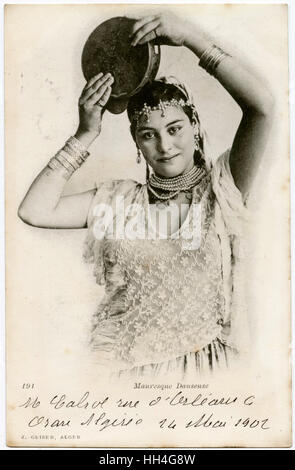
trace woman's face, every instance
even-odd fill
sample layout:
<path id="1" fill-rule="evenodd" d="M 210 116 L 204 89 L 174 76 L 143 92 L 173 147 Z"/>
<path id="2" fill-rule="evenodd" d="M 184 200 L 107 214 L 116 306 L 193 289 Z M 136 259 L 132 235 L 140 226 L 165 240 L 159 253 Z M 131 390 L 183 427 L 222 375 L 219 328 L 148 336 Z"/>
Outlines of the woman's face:
<path id="1" fill-rule="evenodd" d="M 165 116 L 162 116 L 162 110 L 151 111 L 148 123 L 143 115 L 139 121 L 136 131 L 136 142 L 148 164 L 152 167 L 155 173 L 163 177 L 173 177 L 186 172 L 193 168 L 194 162 L 194 129 L 188 117 L 180 107 L 170 106 L 165 109 Z"/>

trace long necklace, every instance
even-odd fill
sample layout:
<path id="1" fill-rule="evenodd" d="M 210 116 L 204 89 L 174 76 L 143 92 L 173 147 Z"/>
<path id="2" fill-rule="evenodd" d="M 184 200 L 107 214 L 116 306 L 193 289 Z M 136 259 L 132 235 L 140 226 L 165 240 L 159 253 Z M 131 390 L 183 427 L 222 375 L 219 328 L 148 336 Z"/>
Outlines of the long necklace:
<path id="1" fill-rule="evenodd" d="M 152 174 L 147 183 L 148 188 L 151 193 L 158 199 L 164 201 L 168 201 L 174 198 L 182 191 L 188 191 L 192 189 L 196 184 L 200 182 L 203 177 L 206 173 L 204 169 L 196 166 L 195 166 L 189 171 L 181 175 L 175 177 L 169 178 L 162 178 L 154 174 Z"/>

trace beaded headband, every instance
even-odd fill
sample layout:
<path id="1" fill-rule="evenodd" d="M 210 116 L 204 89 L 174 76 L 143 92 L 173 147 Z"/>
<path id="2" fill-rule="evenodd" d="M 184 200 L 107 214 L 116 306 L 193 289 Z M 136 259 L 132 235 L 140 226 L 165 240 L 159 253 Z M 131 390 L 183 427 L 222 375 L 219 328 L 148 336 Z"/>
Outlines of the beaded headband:
<path id="1" fill-rule="evenodd" d="M 189 100 L 185 101 L 184 99 L 177 99 L 173 98 L 173 99 L 165 101 L 160 100 L 158 105 L 154 106 L 150 106 L 145 103 L 144 104 L 143 108 L 139 111 L 135 111 L 132 117 L 132 120 L 136 121 L 138 123 L 139 120 L 143 115 L 147 123 L 150 119 L 150 115 L 152 111 L 159 110 L 161 111 L 161 116 L 165 118 L 165 111 L 167 107 L 175 106 L 178 107 L 182 108 L 186 106 L 191 108 L 193 117 L 196 111 L 195 108 L 194 104 L 190 101 Z"/>

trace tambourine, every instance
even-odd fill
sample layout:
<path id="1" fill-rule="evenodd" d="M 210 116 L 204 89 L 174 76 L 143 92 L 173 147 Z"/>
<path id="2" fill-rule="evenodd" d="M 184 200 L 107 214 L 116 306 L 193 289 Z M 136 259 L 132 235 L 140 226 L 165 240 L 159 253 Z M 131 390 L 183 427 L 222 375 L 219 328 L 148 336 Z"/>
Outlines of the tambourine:
<path id="1" fill-rule="evenodd" d="M 114 17 L 100 24 L 91 34 L 87 40 L 83 49 L 82 56 L 82 69 L 84 76 L 87 81 L 100 72 L 105 73 L 110 72 L 114 77 L 114 81 L 110 98 L 105 106 L 111 113 L 118 114 L 124 111 L 127 107 L 129 98 L 135 94 L 149 81 L 155 78 L 159 68 L 160 62 L 160 46 L 156 45 L 152 42 L 141 45 L 131 46 L 131 40 L 130 36 L 132 26 L 136 20 L 123 17 Z"/>

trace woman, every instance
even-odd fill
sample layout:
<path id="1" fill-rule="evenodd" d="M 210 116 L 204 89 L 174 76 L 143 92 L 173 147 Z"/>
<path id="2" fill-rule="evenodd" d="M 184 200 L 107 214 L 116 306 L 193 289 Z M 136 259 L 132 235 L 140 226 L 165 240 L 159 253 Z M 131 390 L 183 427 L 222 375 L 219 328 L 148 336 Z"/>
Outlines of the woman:
<path id="1" fill-rule="evenodd" d="M 88 147 L 99 136 L 104 108 L 110 96 L 113 80 L 111 74 L 98 74 L 86 84 L 79 101 L 80 123 L 76 132 L 36 178 L 19 208 L 19 215 L 24 222 L 40 227 L 53 228 L 88 228 L 85 250 L 85 259 L 94 263 L 97 282 L 105 285 L 105 295 L 96 312 L 92 335 L 92 345 L 100 360 L 105 360 L 108 366 L 128 375 L 162 375 L 170 371 L 181 376 L 191 373 L 195 374 L 228 364 L 238 351 L 243 314 L 236 304 L 236 295 L 240 295 L 237 246 L 245 213 L 245 202 L 264 150 L 271 125 L 273 103 L 269 90 L 253 74 L 246 70 L 233 58 L 216 46 L 196 27 L 167 14 L 141 18 L 135 22 L 130 40 L 134 46 L 156 39 L 162 44 L 188 47 L 199 59 L 199 64 L 220 82 L 242 109 L 243 115 L 231 148 L 212 165 L 204 148 L 204 137 L 197 112 L 187 88 L 175 79 L 163 78 L 148 84 L 128 102 L 128 113 L 132 135 L 138 150 L 138 162 L 142 153 L 147 165 L 147 183 L 142 185 L 131 180 L 105 182 L 93 190 L 70 196 L 61 196 L 66 182 L 89 155 Z M 159 212 L 167 217 L 159 229 Z"/>

